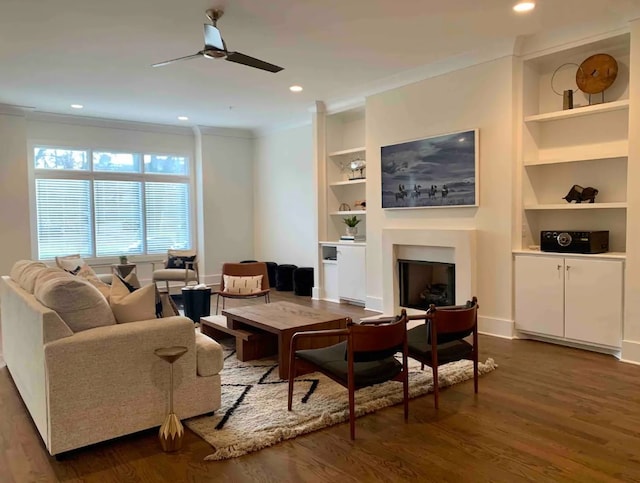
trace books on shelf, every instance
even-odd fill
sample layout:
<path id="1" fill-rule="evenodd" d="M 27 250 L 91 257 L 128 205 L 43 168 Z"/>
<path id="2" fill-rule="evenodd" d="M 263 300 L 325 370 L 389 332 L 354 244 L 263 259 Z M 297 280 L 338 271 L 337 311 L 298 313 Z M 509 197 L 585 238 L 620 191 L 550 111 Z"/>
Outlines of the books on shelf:
<path id="1" fill-rule="evenodd" d="M 362 242 L 366 241 L 364 236 L 343 235 L 341 236 L 340 237 L 340 241 L 355 242 Z"/>

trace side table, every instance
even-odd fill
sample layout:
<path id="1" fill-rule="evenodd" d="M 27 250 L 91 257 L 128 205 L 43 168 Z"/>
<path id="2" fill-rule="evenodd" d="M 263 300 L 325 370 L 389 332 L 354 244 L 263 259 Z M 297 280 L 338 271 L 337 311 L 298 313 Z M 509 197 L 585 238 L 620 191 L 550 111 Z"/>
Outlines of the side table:
<path id="1" fill-rule="evenodd" d="M 174 412 L 173 403 L 173 363 L 188 351 L 188 348 L 183 346 L 175 346 L 156 349 L 153 354 L 170 363 L 170 411 L 160 428 L 159 433 L 159 438 L 162 449 L 166 452 L 171 452 L 181 449 L 184 433 L 184 429 L 182 424 Z"/>

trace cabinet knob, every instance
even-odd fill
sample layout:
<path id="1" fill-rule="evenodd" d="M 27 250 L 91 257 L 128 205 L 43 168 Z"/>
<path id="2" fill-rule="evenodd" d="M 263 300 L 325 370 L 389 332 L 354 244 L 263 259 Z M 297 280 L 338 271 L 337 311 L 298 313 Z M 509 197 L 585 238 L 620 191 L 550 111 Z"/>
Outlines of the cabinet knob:
<path id="1" fill-rule="evenodd" d="M 560 269 L 561 271 L 562 266 L 563 265 L 558 264 L 557 267 L 558 272 Z"/>

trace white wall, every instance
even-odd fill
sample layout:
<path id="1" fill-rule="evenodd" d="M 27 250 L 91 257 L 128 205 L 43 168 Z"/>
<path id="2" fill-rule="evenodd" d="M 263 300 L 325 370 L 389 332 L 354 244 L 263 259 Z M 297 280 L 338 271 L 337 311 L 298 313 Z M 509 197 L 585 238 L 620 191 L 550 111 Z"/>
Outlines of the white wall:
<path id="1" fill-rule="evenodd" d="M 254 199 L 253 188 L 253 142 L 248 132 L 235 130 L 208 130 L 204 127 L 202 138 L 202 185 L 204 208 L 204 250 L 206 257 L 207 283 L 218 283 L 222 264 L 226 262 L 236 262 L 254 257 L 253 228 L 254 217 L 253 210 Z"/>
<path id="2" fill-rule="evenodd" d="M 315 198 L 315 186 L 312 125 L 303 126 L 270 133 L 256 139 L 255 162 L 255 194 L 254 205 L 255 221 L 256 259 L 275 262 L 280 264 L 287 263 L 302 266 L 313 266 L 317 253 L 317 210 Z"/>
<path id="3" fill-rule="evenodd" d="M 477 295 L 480 303 L 481 329 L 484 322 L 485 330 L 510 332 L 512 325 L 511 239 L 513 173 L 516 163 L 513 153 L 513 61 L 511 57 L 501 59 L 463 69 L 369 97 L 366 101 L 367 194 L 367 306 L 375 307 L 382 297 L 382 255 L 381 232 L 387 228 L 468 228 L 477 230 Z M 479 208 L 462 208 L 399 210 L 381 210 L 381 195 L 380 148 L 385 145 L 475 128 L 479 129 L 480 157 L 479 165 L 480 191 Z"/>
<path id="4" fill-rule="evenodd" d="M 0 274 L 8 274 L 15 261 L 19 259 L 28 259 L 31 255 L 31 247 L 29 225 L 29 206 L 27 164 L 26 133 L 26 123 L 24 117 L 20 115 L 6 115 L 0 114 L 0 225 L 2 232 L 0 239 Z"/>

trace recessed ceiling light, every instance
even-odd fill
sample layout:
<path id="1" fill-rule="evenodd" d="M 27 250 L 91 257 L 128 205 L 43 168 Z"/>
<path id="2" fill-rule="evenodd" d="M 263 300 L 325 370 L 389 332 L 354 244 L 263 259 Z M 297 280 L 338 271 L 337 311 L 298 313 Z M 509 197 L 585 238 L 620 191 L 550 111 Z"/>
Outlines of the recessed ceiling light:
<path id="1" fill-rule="evenodd" d="M 299 92 L 303 91 L 303 87 L 299 85 L 293 85 L 289 87 L 289 90 L 293 92 Z"/>
<path id="2" fill-rule="evenodd" d="M 186 116 L 178 116 L 178 120 L 183 121 L 187 121 L 190 119 Z"/>
<path id="3" fill-rule="evenodd" d="M 522 1 L 513 6 L 513 10 L 520 13 L 525 12 L 532 11 L 535 7 L 535 2 L 528 1 Z"/>
<path id="4" fill-rule="evenodd" d="M 71 106 L 69 107 L 76 109 L 82 109 L 84 106 L 81 104 L 71 104 Z"/>

